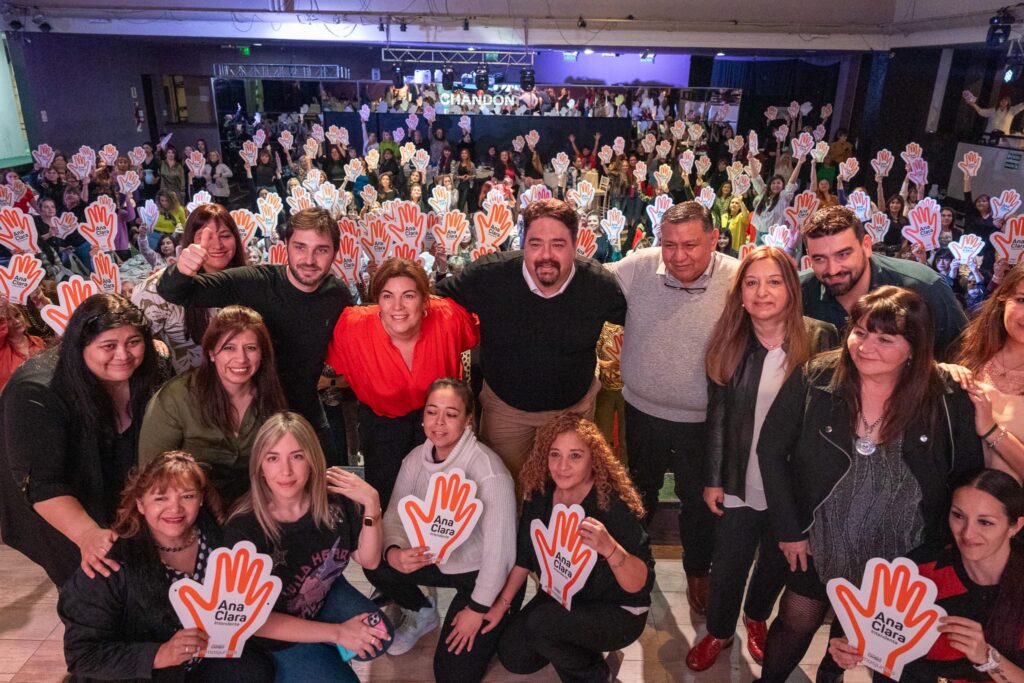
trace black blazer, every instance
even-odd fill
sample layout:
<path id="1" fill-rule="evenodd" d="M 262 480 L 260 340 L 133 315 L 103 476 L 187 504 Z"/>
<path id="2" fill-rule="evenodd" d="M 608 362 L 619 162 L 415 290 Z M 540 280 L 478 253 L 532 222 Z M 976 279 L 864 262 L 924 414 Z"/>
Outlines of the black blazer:
<path id="1" fill-rule="evenodd" d="M 794 372 L 782 387 L 766 418 L 759 440 L 757 450 L 770 518 L 777 539 L 785 543 L 807 539 L 815 510 L 831 495 L 835 485 L 849 472 L 854 436 L 851 432 L 849 406 L 829 388 L 834 368 L 825 359 L 819 359 Z M 917 415 L 906 428 L 901 455 L 922 490 L 921 512 L 925 523 L 925 545 L 938 544 L 949 534 L 946 519 L 950 494 L 949 483 L 956 475 L 984 467 L 982 446 L 974 425 L 974 408 L 968 395 L 943 372 L 944 393 L 934 431 L 929 431 L 925 415 Z"/>
<path id="2" fill-rule="evenodd" d="M 754 414 L 764 361 L 768 352 L 751 332 L 747 351 L 727 385 L 722 386 L 708 379 L 707 438 L 705 452 L 705 487 L 722 487 L 728 495 L 744 497 L 746 474 L 754 428 Z M 804 316 L 803 321 L 809 338 L 812 355 L 834 348 L 840 343 L 836 328 L 831 324 Z"/>

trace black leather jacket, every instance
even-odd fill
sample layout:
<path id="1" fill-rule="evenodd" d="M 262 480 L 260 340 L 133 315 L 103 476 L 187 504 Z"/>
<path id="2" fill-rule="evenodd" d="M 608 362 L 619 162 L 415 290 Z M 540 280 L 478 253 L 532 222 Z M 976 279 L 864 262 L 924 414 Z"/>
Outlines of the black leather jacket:
<path id="1" fill-rule="evenodd" d="M 853 438 L 848 404 L 829 387 L 834 370 L 819 359 L 792 373 L 781 389 L 767 416 L 760 435 L 757 451 L 771 521 L 777 540 L 784 542 L 794 542 L 807 539 L 817 509 L 831 494 L 835 487 L 850 470 Z M 928 417 L 920 410 L 906 427 L 901 456 L 922 490 L 921 511 L 925 524 L 924 545 L 940 544 L 948 535 L 947 514 L 950 494 L 949 483 L 959 475 L 984 467 L 981 439 L 975 433 L 974 407 L 967 393 L 941 370 L 945 386 L 934 429 L 928 427 Z"/>
<path id="2" fill-rule="evenodd" d="M 705 487 L 722 487 L 727 494 L 744 498 L 746 475 L 754 429 L 754 415 L 764 361 L 768 351 L 751 332 L 747 351 L 727 385 L 722 386 L 708 379 L 707 439 L 705 453 Z M 812 355 L 836 347 L 840 341 L 835 326 L 804 316 L 803 321 L 809 337 Z"/>

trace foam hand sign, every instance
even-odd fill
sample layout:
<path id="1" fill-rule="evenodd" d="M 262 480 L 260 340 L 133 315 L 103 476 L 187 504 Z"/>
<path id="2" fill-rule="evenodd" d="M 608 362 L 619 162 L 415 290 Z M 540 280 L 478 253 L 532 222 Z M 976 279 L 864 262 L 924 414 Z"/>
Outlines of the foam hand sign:
<path id="1" fill-rule="evenodd" d="M 398 512 L 411 547 L 427 547 L 435 565 L 444 565 L 460 545 L 468 539 L 483 513 L 483 504 L 476 496 L 477 486 L 460 468 L 452 468 L 444 472 L 436 472 L 431 476 L 423 499 L 413 495 L 407 495 L 399 501 Z"/>
<path id="2" fill-rule="evenodd" d="M 730 153 L 734 156 L 740 152 L 744 146 L 744 142 L 743 138 L 738 137 L 734 137 L 729 139 L 727 143 L 727 148 Z"/>
<path id="3" fill-rule="evenodd" d="M 314 137 L 308 137 L 303 148 L 305 156 L 311 159 L 315 158 L 317 156 L 319 149 L 319 143 Z"/>
<path id="4" fill-rule="evenodd" d="M 285 244 L 281 243 L 276 243 L 269 248 L 267 263 L 270 265 L 287 265 L 287 252 Z"/>
<path id="5" fill-rule="evenodd" d="M 486 213 L 478 212 L 474 217 L 474 221 L 477 232 L 478 243 L 492 246 L 496 248 L 505 242 L 513 226 L 512 215 L 508 208 L 502 204 L 492 205 Z"/>
<path id="6" fill-rule="evenodd" d="M 569 165 L 570 161 L 566 153 L 564 152 L 558 152 L 552 160 L 551 162 L 554 173 L 561 175 L 565 173 Z"/>
<path id="7" fill-rule="evenodd" d="M 824 126 L 820 124 L 816 126 L 812 132 L 812 136 L 816 142 L 823 141 L 825 137 L 827 132 Z"/>
<path id="8" fill-rule="evenodd" d="M 672 177 L 672 170 L 670 166 L 666 164 L 661 164 L 658 170 L 653 174 L 658 187 L 666 190 L 668 189 L 668 185 Z"/>
<path id="9" fill-rule="evenodd" d="M 368 122 L 370 115 L 370 109 L 368 105 L 365 104 L 360 107 L 359 113 L 360 117 L 363 122 Z"/>
<path id="10" fill-rule="evenodd" d="M 750 190 L 751 184 L 751 178 L 744 173 L 740 173 L 733 182 L 733 196 L 743 196 Z"/>
<path id="11" fill-rule="evenodd" d="M 633 175 L 637 182 L 640 183 L 647 181 L 647 167 L 646 163 L 642 161 L 638 161 L 633 171 Z"/>
<path id="12" fill-rule="evenodd" d="M 823 163 L 825 158 L 829 151 L 830 147 L 827 142 L 821 141 L 816 144 L 810 153 L 813 159 L 818 163 Z"/>
<path id="13" fill-rule="evenodd" d="M 488 254 L 495 253 L 498 251 L 496 247 L 489 245 L 481 245 L 471 251 L 470 258 L 471 261 L 475 261 Z"/>
<path id="14" fill-rule="evenodd" d="M 928 252 L 939 248 L 940 216 L 940 207 L 934 199 L 927 197 L 917 203 L 908 216 L 910 224 L 902 229 L 902 234 L 911 243 L 920 245 Z"/>
<path id="15" fill-rule="evenodd" d="M 67 165 L 68 170 L 79 180 L 84 180 L 89 174 L 92 168 L 92 164 L 82 155 L 76 152 Z"/>
<path id="16" fill-rule="evenodd" d="M 278 142 L 283 149 L 287 152 L 290 152 L 294 145 L 294 136 L 290 131 L 286 130 L 278 136 Z"/>
<path id="17" fill-rule="evenodd" d="M 762 166 L 761 161 L 752 155 L 748 160 L 748 164 L 746 170 L 747 175 L 752 179 L 761 175 Z"/>
<path id="18" fill-rule="evenodd" d="M 690 123 L 687 127 L 689 137 L 695 144 L 704 134 L 704 129 L 702 125 L 698 123 Z"/>
<path id="19" fill-rule="evenodd" d="M 585 180 L 579 182 L 574 190 L 570 190 L 568 194 L 567 199 L 574 204 L 578 210 L 585 210 L 589 208 L 595 196 L 595 188 L 589 181 Z"/>
<path id="20" fill-rule="evenodd" d="M 310 133 L 310 137 L 318 143 L 323 143 L 325 139 L 325 133 L 323 127 L 320 123 L 314 123 L 311 128 Z"/>
<path id="21" fill-rule="evenodd" d="M 348 146 L 349 142 L 348 130 L 332 124 L 326 131 L 325 136 L 332 146 Z"/>
<path id="22" fill-rule="evenodd" d="M 881 177 L 887 177 L 893 166 L 894 162 L 894 158 L 891 152 L 887 149 L 882 149 L 877 153 L 875 158 L 872 160 L 871 165 L 877 175 Z"/>
<path id="23" fill-rule="evenodd" d="M 1007 259 L 1012 266 L 1020 261 L 1021 254 L 1024 250 L 1024 214 L 1010 218 L 1006 221 L 1001 231 L 993 233 L 989 239 L 999 257 Z"/>
<path id="24" fill-rule="evenodd" d="M 361 225 L 362 233 L 359 241 L 370 259 L 379 265 L 387 258 L 392 246 L 393 236 L 383 220 L 377 217 L 367 217 Z"/>
<path id="25" fill-rule="evenodd" d="M 675 140 L 681 140 L 684 136 L 686 132 L 685 123 L 681 120 L 676 120 L 673 125 L 670 129 L 670 133 Z"/>
<path id="26" fill-rule="evenodd" d="M 398 128 L 393 131 L 392 135 L 393 139 L 396 144 L 401 144 L 405 137 L 405 130 L 402 128 Z"/>
<path id="27" fill-rule="evenodd" d="M 358 274 L 360 262 L 360 254 L 357 239 L 349 234 L 342 234 L 339 245 L 332 267 L 332 273 L 349 285 L 358 284 Z"/>
<path id="28" fill-rule="evenodd" d="M 848 206 L 854 211 L 861 222 L 865 223 L 871 220 L 871 201 L 869 196 L 862 190 L 856 190 L 848 195 Z"/>
<path id="29" fill-rule="evenodd" d="M 112 251 L 118 227 L 116 208 L 112 199 L 104 194 L 85 209 L 86 223 L 80 225 L 79 232 L 90 244 L 102 251 Z"/>
<path id="30" fill-rule="evenodd" d="M 530 536 L 540 569 L 540 589 L 549 594 L 565 608 L 570 611 L 573 596 L 581 590 L 598 561 L 598 552 L 584 544 L 579 533 L 579 527 L 586 516 L 582 507 L 578 505 L 567 507 L 561 503 L 554 506 L 548 525 L 544 525 L 539 519 L 532 520 L 530 527 Z"/>
<path id="31" fill-rule="evenodd" d="M 731 182 L 735 182 L 738 177 L 742 174 L 744 168 L 742 162 L 736 161 L 727 168 L 727 175 L 730 181 Z"/>
<path id="32" fill-rule="evenodd" d="M 802 132 L 799 136 L 795 137 L 791 142 L 794 157 L 799 159 L 807 155 L 814 146 L 814 141 L 812 136 L 806 132 Z"/>
<path id="33" fill-rule="evenodd" d="M 521 134 L 512 139 L 512 144 L 513 148 L 516 153 L 521 153 L 526 144 L 526 140 Z"/>
<path id="34" fill-rule="evenodd" d="M 748 134 L 747 140 L 748 150 L 748 156 L 752 157 L 760 152 L 759 143 L 759 136 L 755 131 L 751 130 Z"/>
<path id="35" fill-rule="evenodd" d="M 715 198 L 715 192 L 709 187 L 704 185 L 699 194 L 696 195 L 695 200 L 709 210 L 711 209 L 714 204 Z"/>
<path id="36" fill-rule="evenodd" d="M 18 208 L 12 207 L 5 207 L 0 210 L 0 243 L 14 253 L 34 254 L 39 252 L 38 236 L 33 218 Z"/>
<path id="37" fill-rule="evenodd" d="M 98 151 L 99 156 L 106 166 L 111 167 L 115 164 L 118 154 L 117 148 L 113 145 L 108 143 Z"/>
<path id="38" fill-rule="evenodd" d="M 26 305 L 30 297 L 44 277 L 45 273 L 38 259 L 29 254 L 22 253 L 13 255 L 8 265 L 0 268 L 0 291 L 6 299 L 15 304 Z"/>
<path id="39" fill-rule="evenodd" d="M 738 251 L 738 255 L 737 258 L 742 261 L 753 251 L 756 245 L 751 242 L 749 242 L 742 245 Z"/>
<path id="40" fill-rule="evenodd" d="M 656 197 L 654 201 L 646 207 L 646 211 L 650 220 L 655 236 L 660 237 L 660 230 L 661 222 L 666 211 L 673 205 L 673 201 L 670 195 L 663 194 Z"/>
<path id="41" fill-rule="evenodd" d="M 773 106 L 768 106 L 764 113 L 765 117 L 769 123 L 779 117 L 777 108 Z"/>
<path id="42" fill-rule="evenodd" d="M 256 231 L 261 222 L 257 218 L 249 209 L 238 209 L 230 212 L 232 218 L 238 228 L 243 246 L 247 247 L 255 237 Z"/>
<path id="43" fill-rule="evenodd" d="M 346 218 L 342 218 L 337 221 L 340 235 L 349 235 L 356 239 L 358 239 L 360 232 L 358 225 L 352 219 Z"/>
<path id="44" fill-rule="evenodd" d="M 410 162 L 417 150 L 416 149 L 414 143 L 409 142 L 401 146 L 399 150 L 400 156 L 400 165 L 404 166 Z"/>
<path id="45" fill-rule="evenodd" d="M 692 171 L 695 161 L 695 156 L 692 150 L 687 149 L 680 155 L 679 162 L 681 168 L 685 174 L 689 175 Z"/>
<path id="46" fill-rule="evenodd" d="M 800 231 L 806 220 L 818 210 L 819 202 L 814 192 L 809 189 L 796 196 L 793 206 L 789 207 L 785 210 L 785 216 L 791 228 L 795 230 Z"/>
<path id="47" fill-rule="evenodd" d="M 962 160 L 958 162 L 958 166 L 964 174 L 965 176 L 972 177 L 976 176 L 982 162 L 982 156 L 975 151 L 971 150 L 966 152 Z"/>
<path id="48" fill-rule="evenodd" d="M 621 357 L 621 350 L 624 338 L 624 332 L 621 328 L 611 335 L 603 345 L 601 350 L 606 357 L 614 361 L 618 361 Z"/>
<path id="49" fill-rule="evenodd" d="M 654 149 L 657 143 L 657 139 L 654 134 L 648 133 L 641 141 L 641 145 L 645 153 L 649 155 Z"/>
<path id="50" fill-rule="evenodd" d="M 344 165 L 344 169 L 346 181 L 353 183 L 363 174 L 363 166 L 361 160 L 355 159 Z"/>
<path id="51" fill-rule="evenodd" d="M 436 117 L 436 112 L 434 107 L 426 103 L 423 108 L 423 116 L 429 123 L 433 123 Z"/>
<path id="52" fill-rule="evenodd" d="M 36 163 L 41 169 L 49 169 L 55 156 L 55 152 L 50 145 L 44 143 L 31 153 Z"/>
<path id="53" fill-rule="evenodd" d="M 310 194 L 315 193 L 320 187 L 324 180 L 324 176 L 323 172 L 315 168 L 311 168 L 307 173 L 302 185 Z"/>
<path id="54" fill-rule="evenodd" d="M 169 599 L 183 627 L 200 629 L 210 636 L 206 648 L 200 655 L 205 658 L 237 658 L 241 656 L 246 640 L 266 622 L 281 591 L 281 579 L 272 575 L 273 561 L 271 557 L 257 552 L 255 547 L 250 541 L 240 541 L 232 548 L 221 547 L 214 550 L 208 559 L 206 573 L 202 584 L 188 578 L 175 581 L 169 589 Z"/>
<path id="55" fill-rule="evenodd" d="M 842 178 L 843 182 L 849 182 L 859 171 L 859 161 L 854 157 L 850 157 L 850 158 L 839 164 L 839 176 Z"/>
<path id="56" fill-rule="evenodd" d="M 469 223 L 465 214 L 461 211 L 453 210 L 444 213 L 441 222 L 433 228 L 435 239 L 443 245 L 446 254 L 455 254 L 469 229 Z"/>
<path id="57" fill-rule="evenodd" d="M 947 612 L 935 604 L 938 591 L 936 585 L 929 579 L 920 575 L 916 565 L 908 559 L 900 557 L 890 562 L 880 558 L 872 558 L 866 565 L 860 588 L 841 578 L 829 580 L 826 591 L 850 644 L 863 656 L 863 665 L 898 681 L 905 665 L 927 654 L 939 637 L 938 622 Z"/>
<path id="58" fill-rule="evenodd" d="M 143 206 L 138 209 L 138 215 L 141 222 L 145 225 L 147 229 L 152 230 L 156 223 L 159 217 L 159 209 L 153 200 L 147 200 Z"/>
<path id="59" fill-rule="evenodd" d="M 28 186 L 16 177 L 8 187 L 10 187 L 12 199 L 14 204 L 18 203 L 24 196 L 28 190 Z"/>
<path id="60" fill-rule="evenodd" d="M 55 331 L 58 336 L 62 336 L 72 314 L 84 300 L 98 292 L 94 284 L 77 275 L 73 275 L 69 280 L 58 283 L 57 288 L 58 304 L 46 305 L 40 310 L 40 314 L 44 321 Z"/>
<path id="61" fill-rule="evenodd" d="M 314 202 L 319 206 L 328 211 L 332 211 L 338 205 L 340 194 L 338 188 L 331 183 L 325 182 L 317 189 L 313 196 Z"/>
<path id="62" fill-rule="evenodd" d="M 58 217 L 54 215 L 49 224 L 51 234 L 59 239 L 64 239 L 77 230 L 79 226 L 76 216 L 70 212 L 65 212 Z"/>
<path id="63" fill-rule="evenodd" d="M 260 129 L 255 132 L 252 139 L 258 148 L 262 148 L 266 140 L 266 133 L 264 129 Z"/>
<path id="64" fill-rule="evenodd" d="M 471 120 L 468 116 L 464 115 L 460 117 L 458 123 L 458 127 L 466 133 L 470 133 L 472 126 Z M 532 147 L 534 145 L 537 143 L 533 143 Z"/>
<path id="65" fill-rule="evenodd" d="M 93 256 L 93 261 L 94 271 L 90 277 L 91 281 L 99 292 L 109 294 L 120 294 L 121 290 L 120 281 L 120 274 L 117 266 L 108 254 L 104 253 L 100 253 Z"/>
<path id="66" fill-rule="evenodd" d="M 427 201 L 431 208 L 438 214 L 442 215 L 448 212 L 451 206 L 451 202 L 452 194 L 450 189 L 442 185 L 435 185 L 432 190 L 432 196 Z"/>
<path id="67" fill-rule="evenodd" d="M 923 186 L 927 184 L 928 176 L 928 162 L 922 158 L 915 158 L 910 163 L 907 176 L 915 185 Z"/>
<path id="68" fill-rule="evenodd" d="M 504 204 L 505 200 L 504 192 L 500 188 L 495 188 L 488 191 L 483 202 L 481 204 L 481 210 L 485 212 L 489 211 L 492 206 L 499 204 Z"/>
<path id="69" fill-rule="evenodd" d="M 789 128 L 787 124 L 782 124 L 774 131 L 774 136 L 778 142 L 785 142 L 785 141 L 789 134 Z"/>
<path id="70" fill-rule="evenodd" d="M 813 110 L 813 105 L 810 101 L 800 104 L 800 113 L 803 117 L 807 115 Z"/>
<path id="71" fill-rule="evenodd" d="M 665 159 L 671 150 L 672 144 L 666 140 L 662 140 L 656 147 L 656 152 L 659 159 Z"/>
<path id="72" fill-rule="evenodd" d="M 821 118 L 823 121 L 828 119 L 832 115 L 833 111 L 833 104 L 829 103 L 822 106 L 821 111 Z"/>
<path id="73" fill-rule="evenodd" d="M 186 211 L 189 215 L 198 207 L 211 202 L 211 196 L 209 192 L 205 190 L 201 190 L 193 195 L 192 201 L 186 205 Z"/>
<path id="74" fill-rule="evenodd" d="M 314 208 L 314 202 L 311 196 L 304 187 L 298 186 L 293 188 L 292 193 L 286 200 L 290 208 L 289 211 L 292 216 L 304 210 Z"/>
<path id="75" fill-rule="evenodd" d="M 884 239 L 890 228 L 891 222 L 888 216 L 881 212 L 874 212 L 871 216 L 871 220 L 864 225 L 874 244 L 884 244 Z"/>
<path id="76" fill-rule="evenodd" d="M 993 197 L 990 202 L 991 206 L 992 216 L 994 220 L 1004 219 L 1017 212 L 1021 205 L 1021 199 L 1020 194 L 1015 190 L 1009 189 L 1004 191 L 997 197 Z"/>
<path id="77" fill-rule="evenodd" d="M 621 210 L 617 208 L 610 208 L 606 214 L 605 218 L 601 220 L 600 224 L 603 231 L 604 231 L 613 247 L 617 248 L 620 243 L 621 234 L 625 227 L 625 217 Z"/>
<path id="78" fill-rule="evenodd" d="M 254 142 L 248 140 L 243 143 L 242 148 L 238 153 L 246 166 L 255 166 L 256 164 L 258 149 Z"/>
<path id="79" fill-rule="evenodd" d="M 376 149 L 372 149 L 364 157 L 367 169 L 370 172 L 376 171 L 378 167 L 380 159 L 380 152 Z"/>
<path id="80" fill-rule="evenodd" d="M 613 155 L 613 151 L 611 147 L 607 145 L 603 145 L 598 153 L 598 157 L 601 162 L 606 165 L 610 163 Z"/>
<path id="81" fill-rule="evenodd" d="M 546 185 L 537 184 L 522 192 L 520 196 L 520 206 L 523 210 L 532 203 L 538 201 L 551 198 L 552 195 L 550 190 Z"/>
<path id="82" fill-rule="evenodd" d="M 612 149 L 616 155 L 620 155 L 624 153 L 625 147 L 625 141 L 623 137 L 617 136 L 613 141 Z"/>
<path id="83" fill-rule="evenodd" d="M 951 242 L 948 246 L 954 257 L 959 263 L 968 263 L 973 260 L 979 255 L 984 248 L 985 244 L 980 236 L 972 234 L 964 234 L 958 242 Z"/>
<path id="84" fill-rule="evenodd" d="M 920 145 L 915 142 L 910 142 L 901 154 L 901 157 L 909 169 L 913 160 L 921 158 L 923 151 Z"/>
<path id="85" fill-rule="evenodd" d="M 13 206 L 14 203 L 13 192 L 10 186 L 6 185 L 0 185 L 0 207 L 8 207 Z"/>
<path id="86" fill-rule="evenodd" d="M 185 160 L 185 164 L 190 173 L 195 177 L 200 177 L 206 162 L 201 152 L 197 151 L 193 151 Z"/>
<path id="87" fill-rule="evenodd" d="M 117 179 L 120 193 L 126 195 L 131 195 L 140 188 L 141 181 L 136 171 L 130 170 L 116 177 Z"/>
<path id="88" fill-rule="evenodd" d="M 576 253 L 580 256 L 587 258 L 591 258 L 596 253 L 597 247 L 596 237 L 595 233 L 588 229 L 579 230 L 576 247 Z"/>
<path id="89" fill-rule="evenodd" d="M 398 241 L 412 248 L 418 254 L 421 249 L 426 229 L 426 216 L 415 203 L 406 201 L 400 203 L 396 208 L 394 221 L 388 224 Z"/>
<path id="90" fill-rule="evenodd" d="M 360 196 L 365 206 L 369 206 L 371 207 L 377 203 L 378 197 L 377 190 L 371 185 L 367 183 L 360 192 Z"/>
<path id="91" fill-rule="evenodd" d="M 800 113 L 801 105 L 797 101 L 792 101 L 788 107 L 787 112 L 791 119 L 796 119 Z"/>
<path id="92" fill-rule="evenodd" d="M 789 241 L 791 237 L 791 231 L 788 227 L 781 225 L 773 225 L 763 237 L 763 243 L 768 246 L 784 249 L 789 245 Z"/>
<path id="93" fill-rule="evenodd" d="M 283 208 L 283 204 L 280 197 L 277 193 L 268 193 L 265 197 L 257 198 L 257 207 L 259 211 L 260 218 L 263 224 L 265 232 L 272 234 L 277 223 L 278 217 Z"/>
<path id="94" fill-rule="evenodd" d="M 977 98 L 972 92 L 968 90 L 963 90 L 962 95 L 963 99 L 969 104 L 973 104 L 977 102 Z"/>
<path id="95" fill-rule="evenodd" d="M 420 149 L 413 154 L 412 159 L 412 163 L 415 169 L 421 173 L 421 175 L 425 174 L 430 161 L 429 152 L 423 149 Z"/>

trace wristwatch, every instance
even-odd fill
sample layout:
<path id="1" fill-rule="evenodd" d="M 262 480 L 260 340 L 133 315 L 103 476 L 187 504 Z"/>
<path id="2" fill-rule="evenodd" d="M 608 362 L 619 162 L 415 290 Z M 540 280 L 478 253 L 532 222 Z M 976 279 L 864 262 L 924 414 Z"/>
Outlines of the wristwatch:
<path id="1" fill-rule="evenodd" d="M 372 527 L 376 524 L 379 519 L 380 515 L 367 515 L 363 514 L 363 527 Z"/>
<path id="2" fill-rule="evenodd" d="M 973 667 L 978 671 L 984 673 L 994 670 L 1000 666 L 1001 656 L 997 650 L 989 644 L 987 652 L 987 661 Z"/>

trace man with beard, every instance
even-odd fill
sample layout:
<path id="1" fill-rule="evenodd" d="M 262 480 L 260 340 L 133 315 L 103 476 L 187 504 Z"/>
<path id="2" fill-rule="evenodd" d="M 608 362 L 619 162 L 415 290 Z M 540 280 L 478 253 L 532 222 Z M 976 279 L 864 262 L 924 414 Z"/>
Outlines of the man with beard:
<path id="1" fill-rule="evenodd" d="M 709 211 L 695 200 L 672 206 L 661 219 L 661 246 L 638 250 L 611 266 L 629 305 L 620 359 L 630 475 L 643 499 L 648 524 L 656 509 L 666 471 L 673 472 L 675 492 L 680 501 L 679 525 L 687 584 L 687 598 L 692 610 L 703 615 L 706 609 L 716 518 L 703 501 L 706 418 L 708 399 L 705 353 L 707 342 L 722 312 L 739 263 L 736 259 L 716 251 L 718 236 Z"/>
<path id="2" fill-rule="evenodd" d="M 597 343 L 605 321 L 623 325 L 627 305 L 613 275 L 595 261 L 576 254 L 577 215 L 568 204 L 554 198 L 531 203 L 523 213 L 522 250 L 489 254 L 472 263 L 460 275 L 444 279 L 436 286 L 439 295 L 450 297 L 480 318 L 480 357 L 484 383 L 480 398 L 482 408 L 481 437 L 502 459 L 516 480 L 522 464 L 531 450 L 536 430 L 559 412 L 570 410 L 593 420 L 597 392 L 601 385 L 595 375 Z"/>
<path id="3" fill-rule="evenodd" d="M 177 264 L 167 267 L 156 288 L 167 301 L 181 305 L 215 308 L 238 304 L 250 307 L 262 315 L 272 338 L 282 387 L 290 408 L 303 415 L 316 429 L 329 464 L 338 464 L 329 426 L 317 392 L 317 385 L 323 370 L 324 358 L 335 324 L 343 309 L 353 303 L 348 289 L 329 272 L 340 241 L 339 227 L 324 209 L 305 209 L 290 217 L 286 232 L 287 265 L 261 265 L 232 268 L 211 274 L 199 274 L 207 256 L 208 228 L 203 229 L 194 243 L 181 252 Z"/>
<path id="4" fill-rule="evenodd" d="M 861 296 L 881 286 L 892 285 L 911 289 L 923 298 L 931 311 L 934 325 L 936 357 L 944 358 L 949 344 L 956 339 L 968 321 L 952 290 L 935 271 L 918 262 L 873 254 L 871 238 L 853 211 L 846 207 L 834 206 L 819 210 L 806 224 L 803 231 L 806 253 L 811 261 L 811 270 L 801 273 L 804 314 L 809 317 L 831 323 L 839 329 L 845 328 L 849 310 Z"/>

